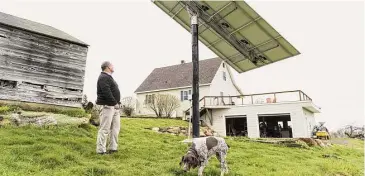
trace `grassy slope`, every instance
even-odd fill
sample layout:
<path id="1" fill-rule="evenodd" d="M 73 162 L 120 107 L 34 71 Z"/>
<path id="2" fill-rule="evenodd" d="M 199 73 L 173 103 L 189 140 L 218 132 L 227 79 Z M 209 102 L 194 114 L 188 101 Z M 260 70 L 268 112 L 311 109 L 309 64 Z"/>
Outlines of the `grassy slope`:
<path id="1" fill-rule="evenodd" d="M 64 127 L 52 127 L 44 128 L 24 127 L 20 128 L 8 127 L 0 128 L 0 175 L 102 175 L 184 175 L 179 169 L 178 163 L 188 146 L 179 142 L 185 137 L 164 134 L 158 134 L 152 131 L 143 129 L 147 127 L 182 125 L 187 125 L 183 122 L 175 120 L 131 119 L 122 119 L 122 129 L 120 137 L 120 152 L 112 155 L 100 156 L 95 154 L 96 128 L 88 126 L 80 128 L 70 126 Z M 347 146 L 336 146 L 329 149 L 314 148 L 309 150 L 293 148 L 288 148 L 257 143 L 249 142 L 243 139 L 226 139 L 231 147 L 227 158 L 230 171 L 229 175 L 304 175 L 364 175 L 363 170 L 364 162 L 363 141 L 351 141 L 355 145 Z M 219 175 L 219 165 L 216 159 L 212 158 L 209 165 L 205 171 L 205 175 Z M 337 154 L 343 159 L 321 158 L 321 154 Z M 197 171 L 195 170 L 185 175 L 197 175 Z"/>

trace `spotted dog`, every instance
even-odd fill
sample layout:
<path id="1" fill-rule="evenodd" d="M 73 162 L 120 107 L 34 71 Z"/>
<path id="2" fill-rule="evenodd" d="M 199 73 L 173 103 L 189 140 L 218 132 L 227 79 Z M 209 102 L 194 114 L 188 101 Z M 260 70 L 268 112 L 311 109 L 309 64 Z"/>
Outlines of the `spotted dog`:
<path id="1" fill-rule="evenodd" d="M 215 155 L 220 162 L 221 168 L 221 176 L 228 172 L 226 157 L 229 147 L 226 143 L 224 139 L 220 137 L 216 137 L 210 136 L 211 137 L 194 138 L 191 146 L 188 150 L 186 154 L 182 157 L 180 164 L 183 168 L 185 172 L 186 172 L 197 167 L 199 167 L 198 174 L 198 176 L 202 176 L 204 168 L 206 167 L 210 158 Z"/>

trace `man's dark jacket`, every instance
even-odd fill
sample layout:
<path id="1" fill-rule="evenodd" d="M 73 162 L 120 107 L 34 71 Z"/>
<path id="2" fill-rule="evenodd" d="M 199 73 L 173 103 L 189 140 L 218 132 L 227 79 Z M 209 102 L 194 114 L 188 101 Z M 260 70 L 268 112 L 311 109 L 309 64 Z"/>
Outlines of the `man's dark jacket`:
<path id="1" fill-rule="evenodd" d="M 120 103 L 120 92 L 117 84 L 114 80 L 112 76 L 102 71 L 98 79 L 97 86 L 97 99 L 96 104 L 99 105 L 103 105 L 114 106 L 119 103 Z"/>

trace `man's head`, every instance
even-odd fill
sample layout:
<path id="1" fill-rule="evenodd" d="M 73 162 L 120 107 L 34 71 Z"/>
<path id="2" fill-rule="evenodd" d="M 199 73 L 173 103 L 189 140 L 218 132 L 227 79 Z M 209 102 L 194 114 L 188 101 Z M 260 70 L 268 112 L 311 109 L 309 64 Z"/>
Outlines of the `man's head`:
<path id="1" fill-rule="evenodd" d="M 112 64 L 108 61 L 104 61 L 101 66 L 102 71 L 109 73 L 113 73 L 114 72 L 114 68 Z"/>

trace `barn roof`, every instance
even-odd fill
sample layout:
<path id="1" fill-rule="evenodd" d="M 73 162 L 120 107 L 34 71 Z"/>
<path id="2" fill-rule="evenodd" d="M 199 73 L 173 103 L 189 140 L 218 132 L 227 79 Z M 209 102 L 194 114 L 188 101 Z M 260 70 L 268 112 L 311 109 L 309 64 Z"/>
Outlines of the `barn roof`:
<path id="1" fill-rule="evenodd" d="M 21 18 L 15 16 L 0 12 L 0 24 L 2 24 L 13 27 L 44 35 L 55 38 L 71 42 L 85 46 L 89 46 L 87 44 L 72 36 L 64 32 L 53 27 L 36 22 Z"/>
<path id="2" fill-rule="evenodd" d="M 169 89 L 174 88 L 191 86 L 192 84 L 193 69 L 192 62 L 186 63 L 154 69 L 150 74 L 137 89 L 135 93 L 142 92 L 158 90 Z M 211 59 L 201 60 L 199 63 L 199 76 L 200 74 L 199 80 L 200 84 L 207 84 L 211 83 L 222 61 L 220 58 L 213 58 Z"/>

